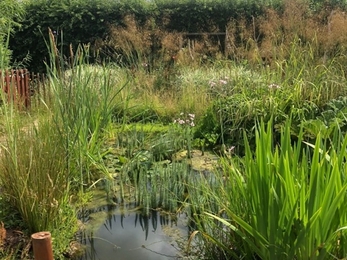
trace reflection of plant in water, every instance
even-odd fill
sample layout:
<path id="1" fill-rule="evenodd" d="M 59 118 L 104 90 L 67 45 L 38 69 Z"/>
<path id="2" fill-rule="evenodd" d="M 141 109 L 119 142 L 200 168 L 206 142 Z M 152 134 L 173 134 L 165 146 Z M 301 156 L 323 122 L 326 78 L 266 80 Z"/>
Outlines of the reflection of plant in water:
<path id="1" fill-rule="evenodd" d="M 129 209 L 128 204 L 132 202 L 137 213 L 135 224 L 141 228 L 146 237 L 151 236 L 149 230 L 156 229 L 165 225 L 176 226 L 177 217 L 175 214 L 185 211 L 186 202 L 188 201 L 187 191 L 190 180 L 191 167 L 187 164 L 195 159 L 195 154 L 192 150 L 192 160 L 184 160 L 187 155 L 181 160 L 171 159 L 181 150 L 186 148 L 191 149 L 193 138 L 193 132 L 195 124 L 195 114 L 182 113 L 170 127 L 158 132 L 147 132 L 140 126 L 141 129 L 130 129 L 118 134 L 114 144 L 108 141 L 107 145 L 109 152 L 104 158 L 106 167 L 111 171 L 116 185 L 111 185 L 113 188 L 109 192 L 114 207 L 126 207 L 125 211 Z M 174 242 L 170 243 L 180 252 L 180 248 L 184 248 L 183 234 L 181 240 L 170 238 Z M 168 217 L 162 217 L 166 212 L 170 212 Z M 108 223 L 105 223 L 110 229 L 112 220 Z M 175 226 L 171 231 L 165 230 L 169 232 L 175 232 Z M 176 219 L 172 220 L 171 211 Z M 147 246 L 143 248 L 151 251 Z M 124 218 L 121 215 L 121 224 Z M 173 237 L 169 233 L 167 237 Z"/>
<path id="2" fill-rule="evenodd" d="M 187 146 L 187 139 L 181 135 L 183 131 L 186 137 L 191 129 L 185 129 L 180 125 L 158 133 L 147 132 L 139 129 L 134 129 L 118 134 L 118 139 L 115 144 L 117 146 L 108 153 L 104 159 L 107 170 L 111 171 L 116 185 L 108 185 L 106 179 L 105 186 L 112 188 L 107 190 L 109 199 L 116 205 L 135 201 L 137 206 L 142 207 L 145 215 L 149 214 L 151 209 L 162 209 L 175 212 L 179 206 L 178 202 L 184 200 L 185 188 L 187 177 L 189 170 L 186 162 L 170 162 L 173 154 Z M 188 118 L 183 122 L 181 120 L 182 125 L 187 124 L 191 128 L 194 123 L 194 114 L 188 114 Z M 189 146 L 193 137 L 189 134 Z M 108 142 L 108 146 L 113 145 Z"/>
<path id="3" fill-rule="evenodd" d="M 170 257 L 177 255 L 182 255 L 186 244 L 186 228 L 181 228 L 186 226 L 187 219 L 187 215 L 168 214 L 151 209 L 148 215 L 142 213 L 145 212 L 132 203 L 114 207 L 110 210 L 98 207 L 94 209 L 90 209 L 86 227 L 79 238 L 81 243 L 86 246 L 87 249 L 84 254 L 85 259 L 103 259 L 97 257 L 100 250 L 96 243 L 108 244 L 116 249 L 124 249 L 124 244 L 117 242 L 121 234 L 124 234 L 123 239 L 127 240 L 127 233 L 129 228 L 137 230 L 137 237 L 142 240 L 141 244 L 135 243 L 139 240 L 129 241 L 128 245 L 130 248 L 128 257 L 131 257 L 131 251 L 140 249 L 149 251 L 154 254 Z M 103 232 L 112 233 L 112 238 L 105 239 Z M 163 246 L 172 248 L 169 253 L 167 250 L 163 251 Z M 91 202 L 89 206 L 95 206 L 95 202 Z M 116 225 L 117 221 L 120 228 Z"/>

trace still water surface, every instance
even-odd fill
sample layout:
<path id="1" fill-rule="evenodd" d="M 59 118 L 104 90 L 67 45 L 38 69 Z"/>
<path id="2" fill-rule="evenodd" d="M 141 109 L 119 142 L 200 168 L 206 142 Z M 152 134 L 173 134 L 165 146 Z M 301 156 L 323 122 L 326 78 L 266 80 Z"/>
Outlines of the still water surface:
<path id="1" fill-rule="evenodd" d="M 124 260 L 139 259 L 148 260 L 181 259 L 190 259 L 183 256 L 184 247 L 187 245 L 188 235 L 189 232 L 187 226 L 188 218 L 185 213 L 175 217 L 162 216 L 156 211 L 150 211 L 149 217 L 145 217 L 138 212 L 130 209 L 121 209 L 114 206 L 112 207 L 106 206 L 88 215 L 84 220 L 86 224 L 86 230 L 82 233 L 81 243 L 86 245 L 86 251 L 81 260 Z"/>

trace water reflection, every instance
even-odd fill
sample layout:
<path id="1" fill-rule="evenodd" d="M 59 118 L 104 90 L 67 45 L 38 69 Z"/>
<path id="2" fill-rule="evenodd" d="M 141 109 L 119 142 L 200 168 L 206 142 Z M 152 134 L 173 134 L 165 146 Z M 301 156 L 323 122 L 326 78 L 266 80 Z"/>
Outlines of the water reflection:
<path id="1" fill-rule="evenodd" d="M 148 259 L 152 260 L 173 259 L 183 259 L 182 249 L 186 243 L 188 234 L 187 224 L 188 218 L 186 214 L 174 216 L 163 215 L 154 210 L 150 211 L 145 216 L 135 209 L 135 205 L 129 205 L 126 207 L 117 207 L 112 205 L 108 205 L 81 213 L 80 217 L 87 224 L 87 228 L 81 235 L 81 243 L 87 246 L 85 253 L 79 260 L 107 260 L 114 259 L 118 260 L 133 259 Z"/>

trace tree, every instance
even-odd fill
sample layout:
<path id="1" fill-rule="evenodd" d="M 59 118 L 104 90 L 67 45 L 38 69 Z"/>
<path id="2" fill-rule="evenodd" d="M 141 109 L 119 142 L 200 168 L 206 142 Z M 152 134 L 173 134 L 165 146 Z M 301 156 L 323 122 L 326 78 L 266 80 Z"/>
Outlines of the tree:
<path id="1" fill-rule="evenodd" d="M 9 35 L 13 32 L 15 28 L 20 26 L 20 21 L 24 13 L 24 1 L 18 0 L 0 0 L 0 68 L 5 68 L 9 66 L 11 57 L 11 52 L 8 47 Z"/>

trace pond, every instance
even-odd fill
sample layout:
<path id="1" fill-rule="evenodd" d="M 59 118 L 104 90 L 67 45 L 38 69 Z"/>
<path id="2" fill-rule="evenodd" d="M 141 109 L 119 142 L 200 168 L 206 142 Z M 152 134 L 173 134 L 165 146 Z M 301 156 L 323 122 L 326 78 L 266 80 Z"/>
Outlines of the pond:
<path id="1" fill-rule="evenodd" d="M 85 210 L 80 217 L 85 224 L 85 229 L 80 235 L 80 240 L 81 244 L 85 245 L 85 253 L 79 260 L 105 260 L 114 259 L 118 260 L 129 259 L 149 259 L 153 260 L 176 259 L 200 259 L 195 256 L 186 256 L 185 251 L 190 232 L 188 226 L 189 219 L 187 213 L 182 213 L 177 215 L 169 214 L 163 214 L 154 210 L 149 211 L 149 215 L 144 215 L 136 208 L 135 204 L 129 204 L 125 206 L 107 205 L 100 206 L 92 209 Z"/>
<path id="2" fill-rule="evenodd" d="M 111 202 L 106 200 L 107 195 L 101 191 L 94 193 L 92 202 L 80 212 L 80 219 L 85 227 L 81 233 L 80 241 L 86 248 L 85 253 L 79 260 L 142 259 L 160 260 L 165 259 L 203 259 L 194 238 L 189 248 L 189 257 L 186 253 L 192 231 L 190 227 L 189 209 L 185 205 L 187 187 L 197 189 L 195 196 L 200 196 L 200 191 L 198 183 L 208 183 L 210 187 L 215 182 L 211 171 L 215 165 L 217 160 L 215 155 L 192 150 L 189 164 L 183 160 L 187 157 L 186 151 L 175 154 L 173 163 L 151 163 L 149 168 L 146 157 L 139 157 L 139 162 L 135 161 L 134 165 L 126 170 L 132 173 L 136 188 L 131 185 L 119 185 L 123 182 L 120 173 L 114 175 L 115 184 L 112 188 Z M 171 212 L 179 212 L 179 214 L 166 213 L 162 210 L 152 210 L 150 209 L 164 206 Z M 144 208 L 138 208 L 139 203 Z M 118 161 L 111 157 L 112 161 Z"/>

